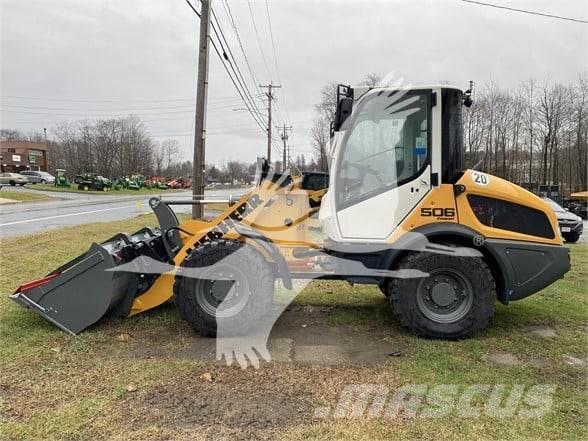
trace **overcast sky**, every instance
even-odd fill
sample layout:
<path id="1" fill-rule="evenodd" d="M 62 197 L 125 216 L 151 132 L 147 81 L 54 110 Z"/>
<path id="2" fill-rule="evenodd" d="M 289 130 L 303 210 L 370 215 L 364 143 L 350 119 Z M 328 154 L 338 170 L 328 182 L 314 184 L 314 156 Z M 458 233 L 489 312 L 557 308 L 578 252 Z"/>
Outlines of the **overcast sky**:
<path id="1" fill-rule="evenodd" d="M 464 87 L 471 78 L 480 86 L 493 78 L 502 87 L 515 87 L 527 77 L 569 83 L 588 70 L 588 25 L 473 5 L 457 0 L 317 1 L 270 0 L 269 8 L 277 58 L 277 70 L 264 0 L 250 3 L 261 44 L 260 51 L 247 0 L 228 0 L 254 76 L 262 83 L 281 81 L 283 88 L 277 92 L 277 124 L 287 121 L 294 126 L 290 141 L 294 153 L 311 154 L 309 131 L 321 86 L 331 81 L 354 84 L 370 72 L 385 74 L 392 71 L 414 84 L 447 81 Z M 141 117 L 152 136 L 159 141 L 172 137 L 178 140 L 186 160 L 192 155 L 198 19 L 182 0 L 0 0 L 1 28 L 0 125 L 4 128 L 17 128 L 27 132 L 47 127 L 51 138 L 51 129 L 59 121 L 135 113 Z M 232 110 L 244 108 L 218 59 L 211 48 L 207 160 L 219 164 L 230 159 L 251 161 L 266 151 L 266 137 L 247 112 Z M 588 0 L 487 0 L 491 3 L 588 20 Z M 214 0 L 213 5 L 232 50 L 252 92 L 256 92 L 222 0 Z"/>

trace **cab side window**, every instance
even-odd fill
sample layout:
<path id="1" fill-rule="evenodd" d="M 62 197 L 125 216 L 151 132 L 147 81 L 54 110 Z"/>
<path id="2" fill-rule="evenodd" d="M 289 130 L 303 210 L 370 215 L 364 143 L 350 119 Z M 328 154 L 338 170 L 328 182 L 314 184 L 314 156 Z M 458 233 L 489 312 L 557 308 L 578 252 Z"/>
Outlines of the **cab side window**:
<path id="1" fill-rule="evenodd" d="M 338 177 L 342 191 L 338 194 L 338 204 L 344 208 L 415 179 L 423 170 L 428 162 L 429 152 L 429 121 L 430 93 L 408 93 L 404 95 L 398 92 L 392 93 L 375 94 L 358 106 L 343 144 Z"/>

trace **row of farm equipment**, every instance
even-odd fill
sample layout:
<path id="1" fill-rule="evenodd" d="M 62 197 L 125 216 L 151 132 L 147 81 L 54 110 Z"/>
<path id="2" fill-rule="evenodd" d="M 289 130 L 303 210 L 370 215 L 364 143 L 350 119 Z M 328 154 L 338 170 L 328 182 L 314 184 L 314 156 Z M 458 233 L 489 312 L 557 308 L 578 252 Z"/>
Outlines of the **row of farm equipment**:
<path id="1" fill-rule="evenodd" d="M 78 190 L 87 191 L 135 190 L 148 189 L 159 190 L 191 188 L 192 184 L 191 179 L 179 178 L 169 181 L 161 177 L 154 176 L 149 178 L 142 175 L 136 175 L 117 177 L 110 179 L 94 173 L 82 173 L 77 175 L 71 180 L 67 177 L 64 169 L 58 169 L 56 172 L 55 186 L 68 188 L 77 187 Z"/>

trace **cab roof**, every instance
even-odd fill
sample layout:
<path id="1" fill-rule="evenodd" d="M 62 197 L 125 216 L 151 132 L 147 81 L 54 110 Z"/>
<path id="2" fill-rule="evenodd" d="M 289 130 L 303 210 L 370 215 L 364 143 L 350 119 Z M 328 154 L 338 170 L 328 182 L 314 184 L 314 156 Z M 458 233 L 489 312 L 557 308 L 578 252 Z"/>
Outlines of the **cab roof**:
<path id="1" fill-rule="evenodd" d="M 441 89 L 450 89 L 457 90 L 463 93 L 464 89 L 455 85 L 447 84 L 424 84 L 422 85 L 416 85 L 394 86 L 360 86 L 352 87 L 354 94 L 354 98 L 357 99 L 365 94 L 366 92 L 374 90 L 396 90 L 400 91 L 413 90 Z"/>

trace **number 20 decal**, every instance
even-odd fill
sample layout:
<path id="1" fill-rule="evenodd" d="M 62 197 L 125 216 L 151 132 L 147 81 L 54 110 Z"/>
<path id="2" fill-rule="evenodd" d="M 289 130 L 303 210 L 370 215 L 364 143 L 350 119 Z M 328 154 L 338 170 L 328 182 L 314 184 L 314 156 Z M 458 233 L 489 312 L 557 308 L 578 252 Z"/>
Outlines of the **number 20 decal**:
<path id="1" fill-rule="evenodd" d="M 478 185 L 485 186 L 489 184 L 489 177 L 486 175 L 482 173 L 478 172 L 472 172 L 472 178 L 474 182 Z"/>

